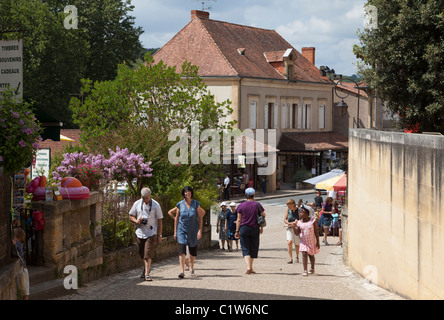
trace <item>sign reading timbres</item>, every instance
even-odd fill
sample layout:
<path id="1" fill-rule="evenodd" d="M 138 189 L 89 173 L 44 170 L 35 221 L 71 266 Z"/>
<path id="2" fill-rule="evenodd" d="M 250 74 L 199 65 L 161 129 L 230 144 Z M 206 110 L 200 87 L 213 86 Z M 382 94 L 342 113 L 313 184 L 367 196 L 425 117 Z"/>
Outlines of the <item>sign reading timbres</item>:
<path id="1" fill-rule="evenodd" d="M 0 40 L 0 94 L 8 88 L 14 90 L 16 94 L 16 98 L 21 99 L 23 95 L 23 40 L 20 39 L 16 40 Z"/>

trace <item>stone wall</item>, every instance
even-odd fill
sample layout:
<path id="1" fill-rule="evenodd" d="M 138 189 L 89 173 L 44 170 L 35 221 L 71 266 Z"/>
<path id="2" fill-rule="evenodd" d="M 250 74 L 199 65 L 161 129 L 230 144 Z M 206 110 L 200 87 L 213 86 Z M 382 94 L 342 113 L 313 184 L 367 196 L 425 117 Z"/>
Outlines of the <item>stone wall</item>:
<path id="1" fill-rule="evenodd" d="M 55 266 L 59 275 L 63 275 L 63 269 L 68 265 L 75 265 L 79 272 L 79 284 L 85 283 L 105 276 L 134 268 L 144 267 L 138 252 L 137 244 L 127 248 L 107 253 L 103 253 L 103 240 L 101 228 L 101 224 L 104 196 L 99 192 L 91 192 L 91 198 L 83 200 L 67 200 L 51 202 L 33 202 L 33 210 L 43 210 L 46 223 L 44 233 L 44 256 L 46 264 Z M 162 243 L 156 247 L 154 262 L 167 258 L 178 255 L 177 241 L 172 236 L 163 238 Z M 211 230 L 210 221 L 207 216 L 206 224 L 203 228 L 203 235 L 198 249 L 209 249 L 211 245 Z M 164 215 L 165 219 L 170 219 L 169 215 Z"/>
<path id="2" fill-rule="evenodd" d="M 0 167 L 0 267 L 5 265 L 10 262 L 11 252 L 11 228 L 10 230 L 11 222 L 11 217 L 10 213 L 11 205 L 11 183 L 10 176 L 3 174 L 3 169 L 4 168 Z"/>
<path id="3" fill-rule="evenodd" d="M 347 229 L 344 233 L 347 262 L 352 268 L 373 282 L 394 292 L 413 299 L 444 299 L 444 278 L 441 273 L 444 268 L 444 137 L 419 134 L 410 134 L 351 129 L 349 139 L 348 203 L 346 217 Z"/>
<path id="4" fill-rule="evenodd" d="M 59 272 L 63 272 L 64 267 L 68 265 L 74 265 L 80 270 L 99 265 L 103 263 L 103 240 L 101 230 L 101 221 L 104 196 L 101 192 L 91 192 L 91 196 L 89 199 L 77 200 L 66 200 L 50 202 L 39 201 L 31 203 L 34 210 L 43 210 L 45 220 L 44 237 L 44 258 L 46 264 L 54 265 Z"/>

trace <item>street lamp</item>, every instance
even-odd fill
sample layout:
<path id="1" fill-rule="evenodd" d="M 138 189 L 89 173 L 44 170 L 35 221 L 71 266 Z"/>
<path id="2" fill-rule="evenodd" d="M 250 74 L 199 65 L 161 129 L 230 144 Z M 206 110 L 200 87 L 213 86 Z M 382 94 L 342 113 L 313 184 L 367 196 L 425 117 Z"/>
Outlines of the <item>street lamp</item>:
<path id="1" fill-rule="evenodd" d="M 348 107 L 347 103 L 344 101 L 350 94 L 348 91 L 345 96 L 340 96 L 337 89 L 338 85 L 342 83 L 343 79 L 342 75 L 338 75 L 336 74 L 334 69 L 331 69 L 327 66 L 321 66 L 320 69 L 322 76 L 327 76 L 327 74 L 333 74 L 333 79 L 335 82 L 335 86 L 334 91 L 337 97 L 338 97 L 342 100 L 337 105 L 338 108 L 341 108 L 342 114 L 343 116 L 347 113 Z M 357 114 L 357 128 L 359 128 L 359 124 L 360 120 L 359 121 L 360 101 L 360 88 L 357 82 L 351 79 L 347 79 L 347 81 L 352 82 L 355 84 L 355 88 L 359 89 L 358 90 Z"/>

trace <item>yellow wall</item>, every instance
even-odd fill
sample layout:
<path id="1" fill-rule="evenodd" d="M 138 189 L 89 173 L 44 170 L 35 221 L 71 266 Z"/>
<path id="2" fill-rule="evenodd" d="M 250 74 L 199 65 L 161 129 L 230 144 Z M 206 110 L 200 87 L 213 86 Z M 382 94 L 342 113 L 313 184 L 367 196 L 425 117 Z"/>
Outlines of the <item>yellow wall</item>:
<path id="1" fill-rule="evenodd" d="M 444 137 L 426 135 L 385 132 L 362 129 L 351 129 L 349 139 L 348 210 L 346 239 L 347 247 L 347 263 L 355 270 L 367 278 L 377 282 L 377 285 L 412 299 L 444 299 Z"/>

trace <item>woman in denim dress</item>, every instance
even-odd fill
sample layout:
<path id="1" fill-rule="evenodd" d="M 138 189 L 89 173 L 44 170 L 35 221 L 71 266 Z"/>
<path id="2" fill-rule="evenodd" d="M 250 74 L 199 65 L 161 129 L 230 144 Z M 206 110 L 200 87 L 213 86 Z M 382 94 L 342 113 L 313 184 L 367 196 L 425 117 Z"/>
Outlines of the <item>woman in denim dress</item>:
<path id="1" fill-rule="evenodd" d="M 192 199 L 193 195 L 193 191 L 191 187 L 187 186 L 182 189 L 183 200 L 176 204 L 175 226 L 174 227 L 175 232 L 174 234 L 179 246 L 179 259 L 181 271 L 179 278 L 184 278 L 184 274 L 186 249 L 188 245 L 190 254 L 190 263 L 191 275 L 195 276 L 194 263 L 197 252 L 197 245 L 202 236 L 203 216 L 205 215 L 205 211 L 201 208 L 200 203 L 196 200 Z"/>

